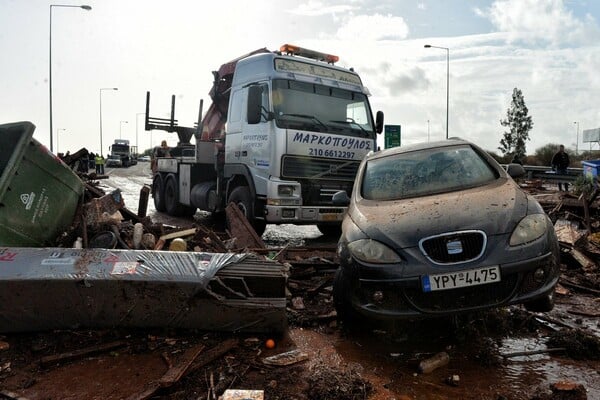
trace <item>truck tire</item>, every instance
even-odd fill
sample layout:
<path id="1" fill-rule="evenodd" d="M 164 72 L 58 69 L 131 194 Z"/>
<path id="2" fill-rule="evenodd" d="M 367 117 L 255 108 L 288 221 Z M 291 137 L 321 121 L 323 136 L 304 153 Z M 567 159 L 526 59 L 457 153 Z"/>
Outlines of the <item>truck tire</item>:
<path id="1" fill-rule="evenodd" d="M 163 177 L 157 173 L 153 179 L 152 190 L 152 194 L 154 202 L 155 209 L 160 212 L 164 212 L 166 209 L 164 195 L 165 197 L 164 182 Z"/>
<path id="2" fill-rule="evenodd" d="M 266 228 L 266 221 L 256 219 L 254 213 L 254 205 L 250 191 L 247 186 L 237 186 L 231 193 L 228 199 L 228 202 L 234 202 L 246 217 L 258 235 L 258 236 L 262 236 Z"/>
<path id="3" fill-rule="evenodd" d="M 338 237 L 338 239 L 341 235 L 341 224 L 334 224 L 336 225 L 328 224 L 317 224 L 317 227 L 320 232 L 325 236 L 333 238 L 334 237 Z"/>
<path id="4" fill-rule="evenodd" d="M 177 179 L 174 175 L 169 175 L 166 180 L 164 192 L 165 207 L 168 214 L 172 216 L 190 216 L 194 214 L 197 208 L 184 205 L 179 202 L 179 195 Z"/>

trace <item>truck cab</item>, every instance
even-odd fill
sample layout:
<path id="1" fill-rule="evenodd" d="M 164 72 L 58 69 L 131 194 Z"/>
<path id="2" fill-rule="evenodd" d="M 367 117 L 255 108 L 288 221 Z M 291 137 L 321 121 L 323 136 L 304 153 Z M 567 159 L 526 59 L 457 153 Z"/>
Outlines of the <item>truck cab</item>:
<path id="1" fill-rule="evenodd" d="M 158 186 L 167 190 L 166 181 L 171 179 L 176 202 L 185 207 L 219 212 L 230 202 L 236 203 L 260 234 L 268 224 L 316 224 L 323 233 L 338 232 L 346 208 L 332 205 L 332 195 L 343 190 L 350 195 L 360 161 L 370 151 L 376 150 L 376 134 L 381 132 L 383 125 L 383 113 L 379 112 L 375 121 L 368 100 L 369 92 L 355 71 L 334 66 L 338 57 L 285 44 L 278 52 L 259 50 L 223 65 L 214 75 L 215 81 L 211 95 L 213 102 L 194 135 L 196 140 L 194 161 L 179 157 L 158 161 Z M 163 201 L 169 196 L 168 190 L 163 193 Z"/>

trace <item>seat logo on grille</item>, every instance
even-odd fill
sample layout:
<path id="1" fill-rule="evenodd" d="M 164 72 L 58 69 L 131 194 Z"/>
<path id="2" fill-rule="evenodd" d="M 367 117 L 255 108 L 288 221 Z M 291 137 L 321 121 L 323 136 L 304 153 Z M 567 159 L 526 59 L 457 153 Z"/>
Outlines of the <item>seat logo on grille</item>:
<path id="1" fill-rule="evenodd" d="M 454 241 L 450 241 L 446 242 L 447 253 L 450 255 L 462 254 L 463 250 L 462 244 L 460 240 L 452 240 Z"/>

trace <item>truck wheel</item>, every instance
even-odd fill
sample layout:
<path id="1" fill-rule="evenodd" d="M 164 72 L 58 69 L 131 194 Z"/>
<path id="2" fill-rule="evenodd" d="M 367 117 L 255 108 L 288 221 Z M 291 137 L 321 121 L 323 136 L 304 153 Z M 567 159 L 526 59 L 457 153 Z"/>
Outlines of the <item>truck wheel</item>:
<path id="1" fill-rule="evenodd" d="M 164 195 L 165 197 L 164 182 L 162 177 L 160 174 L 156 174 L 153 181 L 152 190 L 152 194 L 156 210 L 163 213 L 166 209 Z"/>
<path id="2" fill-rule="evenodd" d="M 253 203 L 251 194 L 249 188 L 246 186 L 239 186 L 234 189 L 231 193 L 229 197 L 228 202 L 234 202 L 246 217 L 258 235 L 258 236 L 262 236 L 266 228 L 266 221 L 256 219 L 254 213 Z"/>
<path id="3" fill-rule="evenodd" d="M 321 233 L 325 236 L 330 237 L 337 237 L 341 236 L 341 225 L 337 224 L 336 225 L 326 224 L 317 224 L 317 227 Z"/>
<path id="4" fill-rule="evenodd" d="M 169 215 L 176 216 L 190 216 L 194 214 L 196 210 L 196 208 L 184 205 L 179 202 L 179 196 L 177 180 L 172 174 L 167 177 L 164 193 L 165 205 L 166 211 Z"/>

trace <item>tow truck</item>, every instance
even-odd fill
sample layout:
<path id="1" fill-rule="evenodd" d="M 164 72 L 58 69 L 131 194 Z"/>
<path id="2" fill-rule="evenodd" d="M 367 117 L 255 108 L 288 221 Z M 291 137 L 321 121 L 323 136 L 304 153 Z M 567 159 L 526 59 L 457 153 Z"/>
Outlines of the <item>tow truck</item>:
<path id="1" fill-rule="evenodd" d="M 332 195 L 343 190 L 350 194 L 360 161 L 370 151 L 376 150 L 376 134 L 383 130 L 384 112 L 378 111 L 374 120 L 368 98 L 370 94 L 355 70 L 335 66 L 338 56 L 286 44 L 277 51 L 258 49 L 226 63 L 213 73 L 214 80 L 210 95 L 212 103 L 202 119 L 203 101 L 194 127 L 180 126 L 175 118 L 175 95 L 172 99 L 170 119 L 150 117 L 150 92 L 146 94 L 145 130 L 158 129 L 178 134 L 179 142 L 170 152 L 170 157 L 159 158 L 153 180 L 152 192 L 156 210 L 176 216 L 191 216 L 198 209 L 220 214 L 231 201 L 238 205 L 259 235 L 263 233 L 267 224 L 315 224 L 323 234 L 338 233 L 346 208 L 332 205 Z M 189 143 L 193 136 L 196 144 Z"/>

